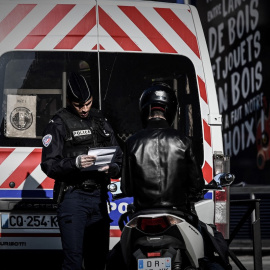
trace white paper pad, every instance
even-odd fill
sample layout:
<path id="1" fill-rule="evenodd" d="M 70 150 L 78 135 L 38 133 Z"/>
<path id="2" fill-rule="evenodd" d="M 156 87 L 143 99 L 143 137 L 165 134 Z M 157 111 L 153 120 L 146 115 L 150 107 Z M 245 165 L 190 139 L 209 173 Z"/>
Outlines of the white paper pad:
<path id="1" fill-rule="evenodd" d="M 111 147 L 97 148 L 91 149 L 88 151 L 88 155 L 95 156 L 96 156 L 96 159 L 95 164 L 82 170 L 96 170 L 100 167 L 104 166 L 111 163 L 117 148 L 116 145 L 115 147 Z"/>

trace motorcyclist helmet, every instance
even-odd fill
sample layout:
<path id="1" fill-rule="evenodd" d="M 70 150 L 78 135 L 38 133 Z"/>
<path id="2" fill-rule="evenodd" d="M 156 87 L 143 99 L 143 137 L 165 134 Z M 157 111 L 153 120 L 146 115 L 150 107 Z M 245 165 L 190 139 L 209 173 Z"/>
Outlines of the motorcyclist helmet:
<path id="1" fill-rule="evenodd" d="M 78 73 L 74 72 L 72 72 L 69 77 L 67 83 L 67 96 L 70 101 L 77 102 L 83 104 L 88 101 L 91 97 L 92 95 L 92 91 L 91 87 L 87 82 L 84 76 Z"/>
<path id="2" fill-rule="evenodd" d="M 140 98 L 139 105 L 139 109 L 141 114 L 141 118 L 143 126 L 145 127 L 151 113 L 151 110 L 159 110 L 163 111 L 166 119 L 170 126 L 173 124 L 177 110 L 178 106 L 178 102 L 174 91 L 170 87 L 170 86 L 164 83 L 158 83 L 154 84 L 143 92 Z"/>

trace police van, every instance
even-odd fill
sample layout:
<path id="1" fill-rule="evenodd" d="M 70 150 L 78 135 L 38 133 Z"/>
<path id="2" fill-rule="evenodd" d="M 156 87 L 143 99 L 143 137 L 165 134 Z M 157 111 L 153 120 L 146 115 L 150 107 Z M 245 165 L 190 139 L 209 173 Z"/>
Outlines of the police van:
<path id="1" fill-rule="evenodd" d="M 190 137 L 195 145 L 195 154 L 202 168 L 205 181 L 210 182 L 214 175 L 227 169 L 228 159 L 224 156 L 221 129 L 221 117 L 219 113 L 215 86 L 205 38 L 197 11 L 194 6 L 147 1 L 59 0 L 19 0 L 0 0 L 0 102 L 2 106 L 0 112 L 1 127 L 0 134 L 0 250 L 42 250 L 61 249 L 60 235 L 55 214 L 56 206 L 52 201 L 54 180 L 46 176 L 40 168 L 42 145 L 42 133 L 46 125 L 57 110 L 66 106 L 66 94 L 67 74 L 72 71 L 77 71 L 85 76 L 94 89 L 94 107 L 101 109 L 113 128 L 121 147 L 130 135 L 142 128 L 139 115 L 138 102 L 141 92 L 154 82 L 162 81 L 170 85 L 176 92 L 180 104 L 175 127 L 180 133 Z M 206 211 L 226 237 L 229 217 L 228 189 L 220 195 L 209 193 L 206 197 Z M 119 215 L 126 211 L 126 207 L 132 197 L 111 202 L 111 247 L 115 244 L 121 233 L 117 224 Z"/>

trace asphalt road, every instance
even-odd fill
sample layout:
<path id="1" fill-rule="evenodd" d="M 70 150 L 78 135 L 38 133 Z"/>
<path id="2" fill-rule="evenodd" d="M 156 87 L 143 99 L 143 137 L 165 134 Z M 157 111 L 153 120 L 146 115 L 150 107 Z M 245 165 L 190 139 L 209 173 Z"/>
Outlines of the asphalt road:
<path id="1" fill-rule="evenodd" d="M 237 256 L 237 257 L 247 270 L 254 270 L 255 268 L 254 267 L 253 256 L 247 255 L 240 255 L 242 256 Z M 269 255 L 267 256 L 263 256 L 262 258 L 262 262 L 263 268 L 261 269 L 256 269 L 257 270 L 270 270 L 270 257 Z M 232 260 L 231 263 L 233 270 L 239 270 L 239 267 L 236 266 Z"/>
<path id="2" fill-rule="evenodd" d="M 3 270 L 61 270 L 62 255 L 61 251 L 42 251 L 44 252 L 36 251 L 0 251 L 0 269 Z"/>
<path id="3" fill-rule="evenodd" d="M 46 251 L 41 252 L 37 251 L 31 251 L 27 252 L 23 251 L 14 251 L 8 252 L 4 251 L 0 251 L 0 269 L 3 270 L 26 270 L 24 269 L 31 270 L 61 270 L 62 253 L 58 251 Z M 241 262 L 247 270 L 255 270 L 252 255 L 238 255 L 237 257 Z M 270 270 L 270 255 L 267 254 L 265 257 L 264 255 L 262 259 L 263 269 L 255 269 L 258 270 Z M 240 270 L 239 269 L 231 260 L 231 264 L 234 270 Z"/>

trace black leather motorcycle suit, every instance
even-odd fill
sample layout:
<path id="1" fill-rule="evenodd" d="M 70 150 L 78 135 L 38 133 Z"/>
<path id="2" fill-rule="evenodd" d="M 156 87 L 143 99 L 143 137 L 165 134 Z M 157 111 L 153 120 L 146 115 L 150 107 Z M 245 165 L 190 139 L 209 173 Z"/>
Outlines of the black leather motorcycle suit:
<path id="1" fill-rule="evenodd" d="M 146 129 L 140 131 L 128 139 L 125 144 L 122 176 L 121 181 L 121 189 L 125 195 L 134 197 L 134 204 L 137 209 L 154 208 L 162 207 L 170 208 L 175 207 L 180 210 L 185 211 L 187 210 L 188 193 L 195 194 L 203 189 L 204 181 L 201 169 L 196 160 L 192 150 L 192 144 L 191 140 L 185 137 L 181 138 L 176 130 L 168 126 L 167 121 L 157 118 L 155 118 L 148 121 L 148 125 Z"/>

